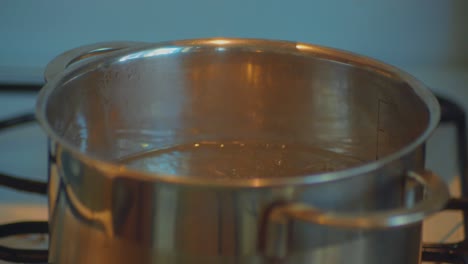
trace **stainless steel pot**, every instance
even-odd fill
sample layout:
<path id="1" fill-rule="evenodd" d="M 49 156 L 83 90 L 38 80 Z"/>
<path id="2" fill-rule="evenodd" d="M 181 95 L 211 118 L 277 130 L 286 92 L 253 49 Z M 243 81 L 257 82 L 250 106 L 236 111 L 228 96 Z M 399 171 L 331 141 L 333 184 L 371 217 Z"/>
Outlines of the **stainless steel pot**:
<path id="1" fill-rule="evenodd" d="M 40 93 L 37 108 L 38 119 L 50 138 L 49 212 L 50 216 L 50 263 L 278 263 L 414 264 L 419 262 L 422 220 L 429 214 L 441 210 L 448 198 L 447 188 L 439 178 L 424 170 L 424 143 L 438 123 L 439 109 L 435 97 L 420 83 L 402 71 L 371 59 L 342 51 L 301 43 L 262 40 L 217 38 L 155 43 L 102 43 L 74 49 L 59 56 L 48 65 L 46 72 L 47 83 Z"/>

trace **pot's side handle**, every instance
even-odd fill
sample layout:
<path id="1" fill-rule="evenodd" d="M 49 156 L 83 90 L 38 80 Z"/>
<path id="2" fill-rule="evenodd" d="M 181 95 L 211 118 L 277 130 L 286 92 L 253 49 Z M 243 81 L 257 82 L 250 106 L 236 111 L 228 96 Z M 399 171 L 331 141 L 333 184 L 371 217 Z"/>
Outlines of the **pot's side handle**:
<path id="1" fill-rule="evenodd" d="M 357 229 L 381 229 L 408 225 L 422 221 L 425 217 L 442 209 L 446 204 L 449 198 L 449 192 L 447 187 L 441 178 L 429 171 L 425 171 L 420 173 L 408 172 L 406 176 L 424 187 L 423 199 L 408 208 L 407 207 L 378 211 L 353 213 L 333 211 L 325 211 L 308 204 L 287 201 L 273 204 L 267 209 L 261 222 L 259 237 L 259 248 L 263 255 L 270 258 L 278 259 L 286 256 L 289 238 L 289 223 L 293 220 L 298 220 L 323 225 L 341 228 Z"/>
<path id="2" fill-rule="evenodd" d="M 67 67 L 74 63 L 83 59 L 98 55 L 132 47 L 134 47 L 138 45 L 142 45 L 147 43 L 139 42 L 124 41 L 122 42 L 104 42 L 87 45 L 76 48 L 65 52 L 56 57 L 46 66 L 45 75 L 45 81 L 48 82 L 56 77 L 60 73 L 64 71 Z"/>

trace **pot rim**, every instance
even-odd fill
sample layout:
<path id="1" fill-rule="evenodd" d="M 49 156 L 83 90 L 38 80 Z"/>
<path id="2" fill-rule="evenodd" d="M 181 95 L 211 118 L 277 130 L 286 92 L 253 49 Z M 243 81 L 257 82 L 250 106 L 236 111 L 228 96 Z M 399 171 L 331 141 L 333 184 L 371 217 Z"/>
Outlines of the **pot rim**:
<path id="1" fill-rule="evenodd" d="M 395 67 L 372 58 L 346 51 L 307 43 L 266 39 L 240 38 L 226 38 L 213 38 L 191 39 L 152 43 L 97 56 L 84 62 L 77 63 L 66 69 L 44 85 L 39 93 L 36 105 L 36 116 L 39 123 L 46 133 L 50 140 L 56 143 L 86 165 L 101 171 L 110 177 L 124 177 L 155 182 L 162 182 L 175 184 L 194 185 L 209 187 L 247 187 L 254 188 L 263 187 L 288 186 L 302 184 L 313 184 L 334 181 L 362 175 L 381 169 L 386 165 L 404 157 L 414 151 L 426 141 L 438 125 L 440 117 L 440 109 L 437 99 L 424 84 L 409 74 Z M 132 169 L 123 165 L 104 160 L 89 153 L 85 153 L 59 135 L 51 126 L 46 117 L 46 110 L 49 97 L 55 89 L 73 79 L 76 75 L 95 70 L 104 63 L 136 53 L 143 53 L 167 47 L 240 47 L 265 49 L 269 51 L 285 52 L 292 54 L 302 54 L 366 69 L 406 83 L 423 102 L 427 108 L 429 117 L 428 124 L 422 133 L 409 144 L 397 151 L 378 160 L 347 169 L 310 175 L 304 175 L 289 177 L 241 179 L 220 179 L 162 174 L 157 174 L 140 170 Z"/>

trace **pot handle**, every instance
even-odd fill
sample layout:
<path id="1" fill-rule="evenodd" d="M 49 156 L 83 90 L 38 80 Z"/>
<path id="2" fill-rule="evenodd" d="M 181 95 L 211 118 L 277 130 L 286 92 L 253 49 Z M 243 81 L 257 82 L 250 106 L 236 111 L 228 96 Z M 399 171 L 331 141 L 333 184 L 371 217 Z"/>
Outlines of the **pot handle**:
<path id="1" fill-rule="evenodd" d="M 307 204 L 290 201 L 276 203 L 272 205 L 267 209 L 261 222 L 259 238 L 259 249 L 266 257 L 277 258 L 282 258 L 287 255 L 287 251 L 289 236 L 289 229 L 288 225 L 291 220 L 297 220 L 340 228 L 359 229 L 382 229 L 403 226 L 413 224 L 422 221 L 425 217 L 442 209 L 449 199 L 449 192 L 447 187 L 441 178 L 429 171 L 424 171 L 420 173 L 408 172 L 407 175 L 408 179 L 413 180 L 423 187 L 422 199 L 408 208 L 406 207 L 379 211 L 354 213 L 350 212 L 325 211 Z"/>
<path id="2" fill-rule="evenodd" d="M 139 42 L 124 41 L 120 42 L 105 42 L 92 44 L 79 47 L 65 52 L 55 58 L 46 66 L 45 75 L 45 81 L 48 82 L 55 78 L 59 74 L 72 64 L 84 59 L 94 56 L 99 55 L 140 45 L 147 44 L 143 42 Z"/>

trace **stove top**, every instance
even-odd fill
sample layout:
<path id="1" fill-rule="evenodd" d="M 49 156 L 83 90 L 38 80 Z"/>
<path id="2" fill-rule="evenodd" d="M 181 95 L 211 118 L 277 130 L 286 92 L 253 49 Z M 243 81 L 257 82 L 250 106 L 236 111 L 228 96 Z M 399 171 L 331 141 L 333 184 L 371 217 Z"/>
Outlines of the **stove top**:
<path id="1" fill-rule="evenodd" d="M 11 263 L 16 260 L 22 263 L 45 263 L 46 252 L 48 243 L 47 230 L 47 201 L 46 197 L 47 165 L 47 159 L 46 154 L 47 142 L 46 136 L 35 122 L 33 112 L 36 95 L 39 85 L 28 85 L 26 86 L 10 86 L 0 87 L 0 186 L 0 226 L 0 259 L 0 263 Z M 450 184 L 451 192 L 454 197 L 461 195 L 468 198 L 467 146 L 466 137 L 466 119 L 464 109 L 451 100 L 438 96 L 443 110 L 441 124 L 427 145 L 427 167 L 442 176 Z M 426 220 L 424 224 L 424 241 L 433 244 L 426 244 L 423 253 L 423 260 L 441 263 L 468 263 L 468 245 L 464 241 L 464 237 L 468 237 L 468 224 L 462 221 L 468 218 L 468 212 L 461 213 L 460 209 L 466 209 L 468 204 L 467 199 L 452 200 L 446 207 L 451 211 L 440 213 Z M 32 249 L 36 251 L 23 251 Z"/>

